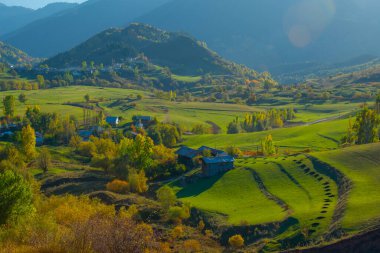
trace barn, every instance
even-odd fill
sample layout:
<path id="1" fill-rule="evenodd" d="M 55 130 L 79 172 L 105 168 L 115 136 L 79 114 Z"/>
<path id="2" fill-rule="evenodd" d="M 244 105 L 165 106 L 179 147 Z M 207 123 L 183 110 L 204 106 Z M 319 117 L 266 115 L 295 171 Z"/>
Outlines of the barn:
<path id="1" fill-rule="evenodd" d="M 194 160 L 199 154 L 199 151 L 185 146 L 182 146 L 181 148 L 176 151 L 176 153 L 178 156 L 178 163 L 183 164 L 187 167 L 189 168 L 193 168 L 197 165 L 196 164 Z"/>
<path id="2" fill-rule="evenodd" d="M 214 176 L 228 171 L 233 169 L 234 167 L 234 157 L 230 156 L 226 156 L 208 157 L 204 157 L 200 160 L 202 160 L 202 170 L 204 175 L 208 177 Z"/>

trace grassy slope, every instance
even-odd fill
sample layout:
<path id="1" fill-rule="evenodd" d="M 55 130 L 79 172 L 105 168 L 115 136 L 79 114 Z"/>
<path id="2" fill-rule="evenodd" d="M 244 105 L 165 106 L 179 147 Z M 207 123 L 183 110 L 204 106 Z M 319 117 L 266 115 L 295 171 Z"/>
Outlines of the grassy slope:
<path id="1" fill-rule="evenodd" d="M 326 162 L 338 169 L 353 181 L 353 188 L 350 193 L 348 198 L 347 207 L 344 218 L 342 222 L 343 228 L 349 231 L 360 229 L 366 226 L 374 224 L 374 221 L 380 219 L 380 197 L 379 193 L 380 187 L 380 144 L 357 146 L 341 150 L 312 154 L 321 160 Z"/>
<path id="2" fill-rule="evenodd" d="M 311 148 L 314 150 L 322 150 L 338 148 L 339 141 L 346 131 L 347 125 L 347 120 L 336 120 L 334 121 L 321 123 L 313 125 L 278 129 L 268 131 L 252 133 L 247 133 L 232 135 L 225 134 L 221 135 L 207 135 L 186 137 L 184 144 L 193 147 L 197 147 L 205 144 L 214 147 L 222 148 L 230 146 L 235 146 L 244 149 L 253 149 L 255 150 L 263 138 L 269 134 L 272 134 L 276 145 L 283 149 L 302 149 Z"/>
<path id="3" fill-rule="evenodd" d="M 116 115 L 124 117 L 125 121 L 129 121 L 132 116 L 136 114 L 142 114 L 151 116 L 155 116 L 160 120 L 173 121 L 182 125 L 185 130 L 190 130 L 195 124 L 207 124 L 208 121 L 215 123 L 225 134 L 228 123 L 238 116 L 241 118 L 247 113 L 267 109 L 269 105 L 254 106 L 214 103 L 192 102 L 172 102 L 162 99 L 158 99 L 152 98 L 152 94 L 145 92 L 136 90 L 93 87 L 75 86 L 59 88 L 46 90 L 30 91 L 14 91 L 0 92 L 3 96 L 10 94 L 17 96 L 21 93 L 26 93 L 28 100 L 25 106 L 17 102 L 16 114 L 21 115 L 24 113 L 26 105 L 40 105 L 42 110 L 46 112 L 58 112 L 62 114 L 71 114 L 81 119 L 83 113 L 82 109 L 77 107 L 62 105 L 68 102 L 84 102 L 84 94 L 89 94 L 93 100 L 98 100 L 104 98 L 104 102 L 99 103 L 109 115 Z M 309 122 L 337 115 L 351 111 L 357 107 L 357 104 L 349 104 L 339 103 L 337 104 L 329 104 L 315 105 L 305 109 L 303 105 L 293 105 L 299 112 L 295 121 L 300 122 Z M 138 105 L 134 108 L 126 110 L 122 106 L 110 107 L 113 102 L 118 99 L 124 99 L 132 95 L 134 97 L 138 94 L 143 94 L 144 100 L 134 102 Z M 124 105 L 129 105 L 126 100 Z"/>
<path id="4" fill-rule="evenodd" d="M 329 178 L 323 175 L 318 174 L 318 177 L 315 176 L 315 171 L 310 161 L 304 155 L 295 157 L 271 159 L 244 159 L 237 162 L 238 167 L 248 168 L 257 172 L 262 180 L 268 191 L 282 200 L 289 206 L 292 217 L 296 218 L 299 222 L 301 228 L 310 231 L 310 235 L 315 236 L 324 232 L 330 224 L 336 202 L 337 188 L 333 181 Z M 323 184 L 328 182 L 330 187 L 330 194 L 336 195 L 332 198 L 328 197 Z M 327 198 L 332 201 L 327 205 L 324 200 Z M 308 174 L 303 170 L 309 169 Z M 319 181 L 320 176 L 324 179 Z M 323 219 L 318 219 L 318 217 L 323 217 Z M 309 174 L 313 172 L 314 175 Z"/>
<path id="5" fill-rule="evenodd" d="M 279 205 L 268 199 L 261 193 L 259 188 L 252 175 L 249 171 L 242 169 L 237 169 L 224 174 L 221 178 L 217 177 L 207 179 L 203 179 L 183 189 L 177 188 L 178 192 L 177 195 L 183 202 L 189 202 L 193 205 L 201 209 L 226 215 L 229 223 L 234 224 L 239 224 L 243 221 L 252 224 L 257 224 L 283 220 L 286 214 Z"/>

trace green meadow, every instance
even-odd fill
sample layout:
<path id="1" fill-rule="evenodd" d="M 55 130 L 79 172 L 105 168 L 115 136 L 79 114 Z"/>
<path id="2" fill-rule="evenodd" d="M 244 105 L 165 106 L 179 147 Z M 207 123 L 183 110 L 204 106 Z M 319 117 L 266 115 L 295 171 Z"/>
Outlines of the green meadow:
<path id="1" fill-rule="evenodd" d="M 379 193 L 380 187 L 380 144 L 371 144 L 369 145 L 357 146 L 334 151 L 318 153 L 312 155 L 325 162 L 326 162 L 340 171 L 350 179 L 352 183 L 352 190 L 349 192 L 346 209 L 342 223 L 343 228 L 349 231 L 353 231 L 377 224 L 380 219 L 380 197 Z"/>
<path id="2" fill-rule="evenodd" d="M 192 136 L 186 137 L 183 144 L 192 147 L 197 147 L 205 144 L 215 148 L 220 148 L 222 149 L 231 146 L 239 147 L 244 150 L 256 150 L 260 144 L 261 140 L 271 133 L 273 137 L 275 144 L 280 147 L 280 151 L 291 150 L 303 150 L 307 149 L 318 150 L 338 149 L 340 140 L 346 131 L 348 123 L 348 119 L 342 119 L 310 125 L 287 128 L 275 129 L 267 131 L 250 133 L 244 133 L 231 135 L 227 134 L 215 135 L 210 135 Z"/>
<path id="3" fill-rule="evenodd" d="M 13 95 L 17 97 L 20 93 L 24 93 L 27 97 L 26 105 L 16 102 L 16 115 L 22 115 L 25 111 L 26 106 L 35 105 L 39 105 L 44 112 L 57 112 L 63 115 L 74 115 L 81 120 L 84 111 L 81 108 L 69 105 L 66 103 L 82 103 L 86 94 L 90 95 L 91 100 L 96 101 L 99 106 L 109 115 L 122 116 L 125 122 L 130 121 L 131 117 L 135 115 L 146 115 L 156 117 L 161 121 L 174 122 L 180 124 L 183 129 L 187 131 L 191 130 L 195 125 L 200 124 L 218 128 L 222 133 L 226 133 L 228 123 L 232 121 L 237 117 L 242 118 L 248 113 L 269 109 L 272 107 L 264 105 L 252 106 L 237 104 L 212 103 L 200 102 L 176 102 L 155 98 L 154 94 L 143 91 L 128 89 L 109 88 L 78 86 L 71 86 L 52 89 L 25 91 L 10 91 L 2 92 L 2 96 Z M 300 123 L 311 123 L 320 120 L 347 114 L 357 109 L 360 104 L 335 103 L 337 104 L 329 103 L 325 104 L 309 106 L 299 105 L 288 105 L 293 107 L 298 111 L 297 117 L 293 122 Z M 140 95 L 144 98 L 141 100 L 136 100 L 136 95 Z M 309 146 L 304 143 L 300 147 Z M 200 138 L 209 138 L 201 136 Z"/>
<path id="4" fill-rule="evenodd" d="M 195 182 L 184 185 L 177 183 L 170 184 L 176 192 L 178 198 L 184 202 L 188 202 L 199 209 L 224 218 L 227 223 L 235 225 L 240 224 L 248 224 L 252 225 L 282 221 L 289 216 L 297 220 L 296 228 L 306 233 L 309 238 L 318 238 L 328 233 L 332 224 L 336 223 L 341 224 L 341 228 L 348 233 L 356 233 L 366 228 L 379 224 L 380 216 L 380 198 L 378 194 L 380 187 L 380 143 L 371 145 L 357 146 L 340 150 L 320 152 L 311 154 L 316 158 L 341 172 L 352 181 L 353 186 L 349 193 L 341 218 L 334 217 L 339 198 L 337 182 L 329 176 L 329 172 L 322 169 L 322 163 L 314 163 L 307 155 L 285 156 L 270 158 L 250 158 L 238 159 L 235 163 L 235 169 L 220 176 L 200 179 Z"/>

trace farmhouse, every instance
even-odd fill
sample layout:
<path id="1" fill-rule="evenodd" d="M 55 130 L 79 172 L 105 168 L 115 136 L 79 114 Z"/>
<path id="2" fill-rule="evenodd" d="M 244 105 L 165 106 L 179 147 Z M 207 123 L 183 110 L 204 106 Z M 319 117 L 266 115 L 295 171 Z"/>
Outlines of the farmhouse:
<path id="1" fill-rule="evenodd" d="M 234 167 L 234 158 L 231 156 L 226 155 L 228 156 L 208 157 L 204 157 L 200 160 L 202 160 L 202 170 L 204 175 L 208 177 L 214 176 L 225 172 L 233 169 Z"/>
<path id="2" fill-rule="evenodd" d="M 39 146 L 43 145 L 44 141 L 44 138 L 42 133 L 36 132 L 35 133 L 36 141 L 36 145 Z"/>
<path id="3" fill-rule="evenodd" d="M 153 117 L 149 116 L 142 116 L 138 115 L 136 116 L 137 115 L 133 116 L 132 120 L 136 123 L 140 122 L 145 125 L 151 123 L 152 120 L 153 122 Z"/>
<path id="4" fill-rule="evenodd" d="M 106 117 L 106 122 L 112 126 L 114 127 L 118 126 L 119 122 L 119 117 L 112 117 L 108 116 L 110 117 Z"/>
<path id="5" fill-rule="evenodd" d="M 182 146 L 179 150 L 175 151 L 178 156 L 178 163 L 183 164 L 187 167 L 190 168 L 194 168 L 196 164 L 195 163 L 194 159 L 199 155 L 199 151 L 185 146 Z"/>

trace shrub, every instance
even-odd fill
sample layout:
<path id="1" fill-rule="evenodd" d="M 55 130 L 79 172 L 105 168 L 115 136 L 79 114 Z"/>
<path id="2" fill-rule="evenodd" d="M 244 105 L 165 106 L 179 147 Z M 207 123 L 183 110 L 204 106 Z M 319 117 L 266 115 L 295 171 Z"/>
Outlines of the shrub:
<path id="1" fill-rule="evenodd" d="M 241 150 L 239 148 L 235 147 L 228 147 L 226 150 L 226 151 L 229 155 L 234 157 L 237 158 L 241 157 L 243 154 Z"/>
<path id="2" fill-rule="evenodd" d="M 244 246 L 244 240 L 242 236 L 240 235 L 234 235 L 229 238 L 228 242 L 231 247 L 236 248 L 234 249 L 240 248 Z"/>
<path id="3" fill-rule="evenodd" d="M 177 199 L 175 194 L 171 187 L 166 186 L 162 186 L 157 192 L 157 198 L 158 200 L 161 204 L 164 210 L 168 210 L 170 207 L 171 206 L 175 204 Z"/>
<path id="4" fill-rule="evenodd" d="M 200 252 L 201 250 L 201 245 L 198 240 L 188 239 L 190 240 L 186 240 L 183 244 L 183 248 L 184 252 Z"/>
<path id="5" fill-rule="evenodd" d="M 174 227 L 172 231 L 171 230 L 171 235 L 173 239 L 178 239 L 183 237 L 184 235 L 184 230 L 182 226 L 180 225 L 175 227 Z"/>
<path id="6" fill-rule="evenodd" d="M 124 194 L 128 192 L 129 190 L 129 183 L 125 181 L 116 179 L 111 182 L 107 183 L 106 188 L 107 190 L 112 192 Z"/>
<path id="7" fill-rule="evenodd" d="M 189 218 L 190 216 L 190 211 L 188 207 L 184 206 L 185 207 L 173 206 L 175 207 L 171 207 L 168 212 L 168 217 L 171 221 L 179 223 L 183 220 Z"/>

